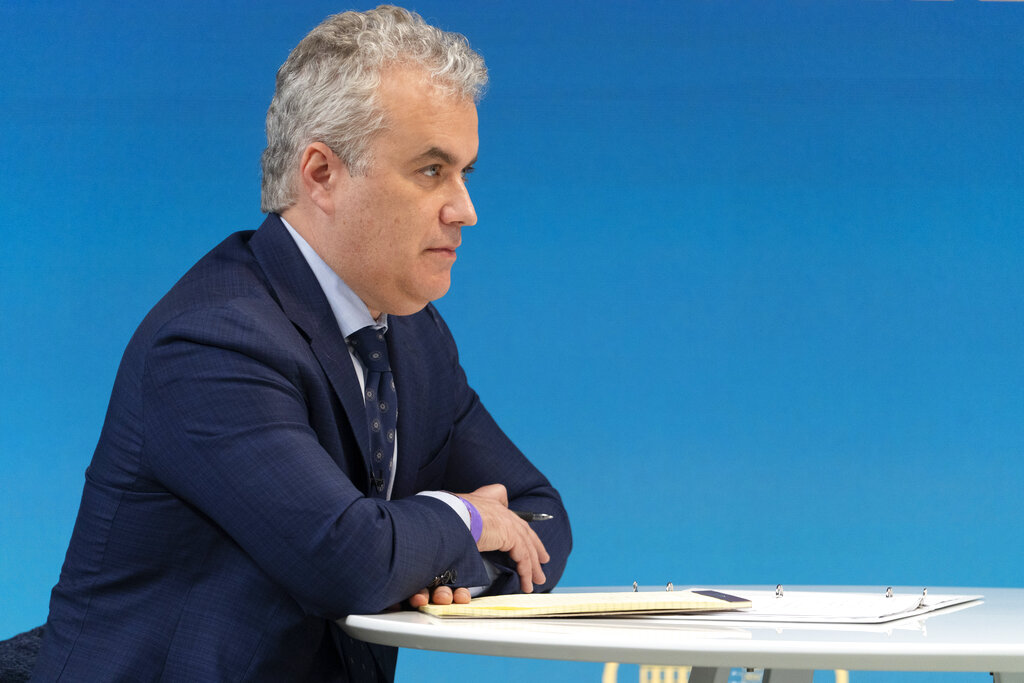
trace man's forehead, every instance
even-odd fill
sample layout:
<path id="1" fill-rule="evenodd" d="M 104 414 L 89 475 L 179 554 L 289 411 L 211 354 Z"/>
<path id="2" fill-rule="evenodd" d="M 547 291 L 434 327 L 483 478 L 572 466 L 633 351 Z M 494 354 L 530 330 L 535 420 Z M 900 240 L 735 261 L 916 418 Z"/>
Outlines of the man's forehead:
<path id="1" fill-rule="evenodd" d="M 405 66 L 403 67 L 392 67 L 382 72 L 381 79 L 376 92 L 378 102 L 384 111 L 385 116 L 390 114 L 403 115 L 417 113 L 440 115 L 456 110 L 476 112 L 476 104 L 473 98 L 452 89 L 444 83 L 433 80 L 428 72 L 420 67 Z"/>
<path id="2" fill-rule="evenodd" d="M 395 106 L 385 109 L 385 125 L 378 135 L 375 144 L 382 151 L 390 148 L 390 154 L 405 162 L 443 163 L 449 165 L 469 165 L 476 158 L 478 142 L 475 109 L 453 106 L 426 107 L 418 106 L 414 97 L 395 101 Z"/>
<path id="3" fill-rule="evenodd" d="M 461 101 L 465 100 L 474 101 L 472 95 L 467 94 L 460 89 L 455 81 L 443 76 L 438 77 L 433 74 L 430 68 L 425 65 L 400 61 L 396 61 L 384 65 L 380 71 L 378 90 L 383 90 L 396 87 L 400 90 L 415 88 L 436 95 L 439 99 L 450 98 L 456 101 Z"/>

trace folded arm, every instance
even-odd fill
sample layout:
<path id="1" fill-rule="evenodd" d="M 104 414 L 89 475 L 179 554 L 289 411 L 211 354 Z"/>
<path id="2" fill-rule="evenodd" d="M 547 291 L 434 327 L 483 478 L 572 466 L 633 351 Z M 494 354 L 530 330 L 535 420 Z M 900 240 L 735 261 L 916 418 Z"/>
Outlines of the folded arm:
<path id="1" fill-rule="evenodd" d="M 346 614 L 378 612 L 414 594 L 442 570 L 452 567 L 469 582 L 486 583 L 487 576 L 473 542 L 457 515 L 443 502 L 420 496 L 391 501 L 367 498 L 349 479 L 358 463 L 351 454 L 327 452 L 310 417 L 325 401 L 308 393 L 311 382 L 284 344 L 268 343 L 258 328 L 244 329 L 250 319 L 231 310 L 211 311 L 209 325 L 194 316 L 165 326 L 148 355 L 142 380 L 146 454 L 137 482 L 139 490 L 165 488 L 206 515 L 310 612 L 334 619 Z M 224 319 L 234 316 L 233 325 L 224 325 Z M 233 335 L 212 332 L 228 329 Z"/>

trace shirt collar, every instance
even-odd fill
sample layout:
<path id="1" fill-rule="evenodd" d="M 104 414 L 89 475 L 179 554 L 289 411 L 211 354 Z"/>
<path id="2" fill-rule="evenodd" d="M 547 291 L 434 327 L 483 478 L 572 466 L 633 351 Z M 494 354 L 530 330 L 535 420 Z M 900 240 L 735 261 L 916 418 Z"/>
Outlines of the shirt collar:
<path id="1" fill-rule="evenodd" d="M 342 279 L 316 252 L 284 218 L 280 218 L 310 267 L 326 297 L 342 334 L 346 338 L 357 330 L 369 326 L 387 332 L 387 313 L 382 313 L 379 319 L 374 320 L 365 304 Z"/>

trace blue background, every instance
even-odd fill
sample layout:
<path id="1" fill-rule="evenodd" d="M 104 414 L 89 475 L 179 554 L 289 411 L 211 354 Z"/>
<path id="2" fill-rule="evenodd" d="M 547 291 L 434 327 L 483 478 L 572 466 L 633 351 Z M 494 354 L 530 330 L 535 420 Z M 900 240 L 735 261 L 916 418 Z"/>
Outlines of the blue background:
<path id="1" fill-rule="evenodd" d="M 1022 586 L 1024 435 L 1024 172 L 1024 4 L 987 2 L 414 2 L 407 5 L 443 28 L 464 32 L 489 63 L 492 84 L 481 106 L 481 157 L 471 188 L 481 222 L 466 233 L 450 294 L 438 304 L 457 337 L 470 380 L 506 430 L 560 488 L 571 514 L 577 543 L 563 585 L 786 583 L 948 586 Z M 5 473 L 0 506 L 0 638 L 40 624 L 61 564 L 121 351 L 143 315 L 188 267 L 229 232 L 259 225 L 259 158 L 274 73 L 296 42 L 327 14 L 345 8 L 334 3 L 70 3 L 0 1 L 0 387 L 0 459 Z M 398 680 L 599 680 L 601 666 L 405 652 Z M 855 680 L 920 680 L 915 675 L 854 674 Z"/>

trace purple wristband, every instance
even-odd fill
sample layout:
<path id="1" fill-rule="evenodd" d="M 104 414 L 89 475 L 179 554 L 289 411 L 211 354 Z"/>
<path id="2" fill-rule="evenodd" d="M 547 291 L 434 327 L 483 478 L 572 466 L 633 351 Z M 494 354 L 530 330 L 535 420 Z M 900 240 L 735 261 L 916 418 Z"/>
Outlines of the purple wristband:
<path id="1" fill-rule="evenodd" d="M 461 497 L 460 498 L 465 505 L 469 513 L 470 519 L 470 531 L 475 543 L 479 542 L 482 532 L 482 518 L 476 508 L 469 501 Z"/>

